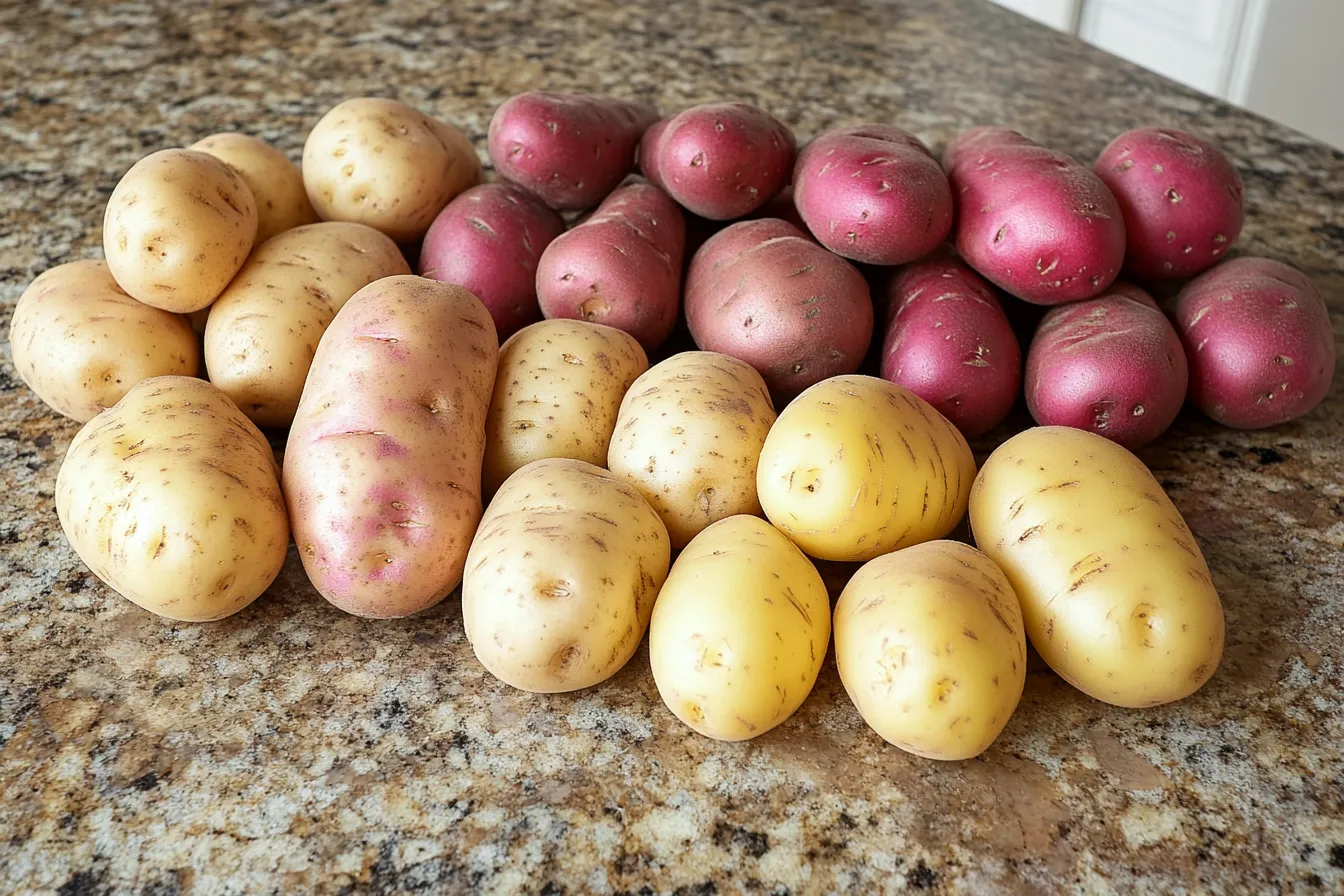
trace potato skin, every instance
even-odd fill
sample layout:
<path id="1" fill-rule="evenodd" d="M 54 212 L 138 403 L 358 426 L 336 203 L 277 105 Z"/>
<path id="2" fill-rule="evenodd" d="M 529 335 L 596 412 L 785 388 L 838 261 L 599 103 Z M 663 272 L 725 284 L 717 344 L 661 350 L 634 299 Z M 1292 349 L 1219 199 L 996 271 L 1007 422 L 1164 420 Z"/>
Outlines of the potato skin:
<path id="1" fill-rule="evenodd" d="M 57 477 L 56 504 L 61 525 L 72 548 L 96 576 L 121 595 L 156 615 L 183 621 L 213 621 L 236 613 L 261 595 L 279 573 L 289 544 L 289 530 L 273 453 L 262 433 L 213 385 L 191 377 L 164 376 L 147 379 L 134 386 L 116 405 L 89 421 L 74 438 Z"/>
<path id="2" fill-rule="evenodd" d="M 911 391 L 876 377 L 849 375 L 827 379 L 804 392 L 785 408 L 764 442 L 757 473 L 758 494 L 767 518 L 808 554 L 822 560 L 865 561 L 897 549 L 946 536 L 963 519 L 975 470 L 974 459 L 964 437 L 949 421 Z"/>
<path id="3" fill-rule="evenodd" d="M 279 233 L 292 228 L 314 223 L 318 220 L 305 191 L 301 171 L 284 153 L 264 141 L 249 135 L 233 132 L 223 132 L 206 137 L 192 145 L 189 149 L 209 154 L 221 160 L 237 171 L 247 185 L 257 205 L 258 223 L 253 245 L 259 245 Z"/>
<path id="4" fill-rule="evenodd" d="M 479 660 L 491 673 L 513 687 L 539 693 L 571 692 L 600 683 L 618 672 L 635 652 L 648 626 L 654 604 L 668 572 L 671 551 L 666 530 L 656 514 L 632 486 L 602 468 L 571 458 L 546 458 L 529 464 L 510 477 L 488 506 L 468 553 L 462 588 L 462 613 L 466 636 Z"/>
<path id="5" fill-rule="evenodd" d="M 18 299 L 11 322 L 10 337 L 13 364 L 25 383 L 48 405 L 61 414 L 82 423 L 115 404 L 138 382 L 162 375 L 196 376 L 200 368 L 200 353 L 195 335 L 184 317 L 143 304 L 127 295 L 117 284 L 103 260 L 84 260 L 59 265 L 38 276 Z"/>
<path id="6" fill-rule="evenodd" d="M 1093 433 L 1065 427 L 1038 427 L 1011 438 L 991 455 L 977 478 L 970 500 L 970 519 L 977 546 L 1003 569 L 1019 598 L 1029 638 L 1041 657 L 1064 679 L 1096 699 L 1119 706 L 1146 707 L 1181 699 L 1201 687 L 1218 666 L 1225 640 L 1222 608 L 1198 545 L 1182 517 L 1143 463 L 1122 447 Z"/>
<path id="7" fill-rule="evenodd" d="M 345 304 L 321 339 L 290 433 L 285 455 L 283 482 L 298 550 L 310 580 L 325 598 L 348 613 L 373 618 L 403 617 L 439 602 L 460 583 L 467 551 L 482 511 L 480 481 L 486 411 L 496 369 L 498 342 L 487 310 L 463 288 L 409 275 L 380 279 L 360 290 Z"/>
<path id="8" fill-rule="evenodd" d="M 866 563 L 849 581 L 836 604 L 834 622 L 836 664 L 845 689 L 866 722 L 885 740 L 911 753 L 930 759 L 963 760 L 979 755 L 997 738 L 1013 713 L 1023 692 L 1026 668 L 1026 640 L 1019 602 L 1003 572 L 984 554 L 959 542 L 933 541 L 886 554 Z"/>
<path id="9" fill-rule="evenodd" d="M 737 514 L 759 514 L 762 510 L 756 492 L 756 464 L 766 436 L 777 416 L 762 378 L 748 364 L 713 352 L 682 352 L 654 366 L 634 381 L 622 400 L 606 464 L 612 472 L 633 483 L 666 524 L 674 548 L 681 548 L 712 522 Z"/>
<path id="10" fill-rule="evenodd" d="M 676 559 L 655 605 L 650 630 L 650 661 L 658 692 L 671 712 L 699 734 L 719 740 L 738 741 L 762 735 L 787 719 L 801 705 L 813 687 L 825 655 L 830 633 L 830 606 L 823 580 L 811 562 L 773 526 L 755 516 L 739 515 L 720 520 L 699 533 Z"/>
<path id="11" fill-rule="evenodd" d="M 109 200 L 103 222 L 103 250 L 110 271 L 125 293 L 146 304 L 176 313 L 188 313 L 208 306 L 226 286 L 245 261 L 253 245 L 258 223 L 257 206 L 248 186 L 236 170 L 208 153 L 168 148 L 140 159 L 121 179 Z"/>
<path id="12" fill-rule="evenodd" d="M 571 458 L 604 467 L 622 400 L 633 382 L 648 369 L 648 358 L 634 337 L 613 328 L 582 321 L 555 320 L 536 323 L 511 336 L 500 349 L 495 385 L 487 417 L 483 477 L 486 496 L 492 494 L 517 470 L 540 458 Z"/>

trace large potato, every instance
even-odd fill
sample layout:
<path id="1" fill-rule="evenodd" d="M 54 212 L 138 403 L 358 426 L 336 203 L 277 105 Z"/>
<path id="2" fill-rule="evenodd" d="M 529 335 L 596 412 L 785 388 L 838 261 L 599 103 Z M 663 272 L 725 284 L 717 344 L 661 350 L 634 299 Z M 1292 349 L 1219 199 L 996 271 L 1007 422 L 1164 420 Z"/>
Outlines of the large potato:
<path id="1" fill-rule="evenodd" d="M 462 613 L 466 635 L 481 663 L 495 676 L 521 690 L 550 693 L 581 689 L 604 681 L 625 666 L 643 637 L 670 563 L 670 543 L 661 520 L 632 486 L 597 466 L 576 459 L 550 458 L 530 463 L 508 479 L 487 508 L 468 554 L 462 586 Z"/>
<path id="2" fill-rule="evenodd" d="M 756 475 L 759 495 L 766 516 L 808 554 L 824 560 L 866 561 L 893 550 L 946 536 L 964 516 L 975 470 L 974 459 L 962 434 L 929 404 L 904 387 L 873 377 L 853 375 L 830 378 L 810 388 L 785 408 L 765 441 Z"/>
<path id="3" fill-rule="evenodd" d="M 970 501 L 970 518 L 977 545 L 1004 570 L 1021 602 L 1029 638 L 1043 659 L 1062 677 L 1091 696 L 1116 705 L 1140 708 L 1187 697 L 1207 681 L 1219 663 L 1224 643 L 1224 621 L 1221 605 L 1198 545 L 1177 509 L 1142 462 L 1122 447 L 1094 433 L 1063 427 L 1038 427 L 1009 439 L 989 458 L 976 481 Z"/>
<path id="4" fill-rule="evenodd" d="M 306 194 L 300 170 L 284 153 L 259 138 L 237 132 L 223 132 L 206 137 L 192 145 L 189 149 L 209 154 L 226 163 L 237 171 L 247 185 L 255 200 L 258 213 L 258 225 L 253 245 L 259 245 L 279 233 L 292 228 L 316 222 L 317 217 Z"/>
<path id="5" fill-rule="evenodd" d="M 680 548 L 711 523 L 736 514 L 760 514 L 761 506 L 756 493 L 756 471 L 759 454 L 776 416 L 764 380 L 746 363 L 714 352 L 684 352 L 659 363 L 635 380 L 623 399 L 608 455 L 608 469 L 634 484 L 665 522 L 674 547 Z"/>
<path id="6" fill-rule="evenodd" d="M 70 545 L 95 575 L 123 596 L 157 615 L 184 621 L 211 621 L 234 614 L 260 596 L 278 574 L 289 544 L 289 530 L 273 453 L 263 435 L 219 390 L 201 379 L 165 375 L 140 382 L 115 405 L 85 424 L 71 444 L 57 478 L 56 501 L 59 519 Z"/>
<path id="7" fill-rule="evenodd" d="M 25 383 L 55 411 L 82 423 L 119 401 L 137 382 L 160 375 L 194 376 L 199 372 L 200 354 L 195 336 L 185 317 L 148 306 L 130 297 L 119 287 L 102 260 L 83 260 L 60 265 L 39 275 L 20 297 L 11 320 L 10 340 L 14 365 Z"/>
<path id="8" fill-rule="evenodd" d="M 219 295 L 243 264 L 253 245 L 258 223 L 257 205 L 245 181 L 233 168 L 207 153 L 181 149 L 166 149 L 142 158 L 121 179 L 109 200 L 103 222 L 103 250 L 110 272 L 125 292 L 144 303 L 173 312 L 186 313 L 206 307 Z"/>
<path id="9" fill-rule="evenodd" d="M 648 369 L 647 357 L 636 339 L 623 331 L 593 323 L 559 319 L 534 323 L 509 338 L 500 349 L 495 386 L 487 418 L 483 477 L 486 495 L 493 494 L 512 473 L 535 460 L 553 457 L 571 458 L 604 467 L 621 402 L 633 381 Z"/>

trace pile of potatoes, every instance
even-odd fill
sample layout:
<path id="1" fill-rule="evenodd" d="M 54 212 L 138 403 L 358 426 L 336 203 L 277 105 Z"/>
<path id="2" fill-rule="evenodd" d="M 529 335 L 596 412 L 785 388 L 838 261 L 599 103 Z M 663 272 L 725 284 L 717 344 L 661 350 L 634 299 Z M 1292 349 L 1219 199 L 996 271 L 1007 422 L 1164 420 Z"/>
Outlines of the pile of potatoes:
<path id="1" fill-rule="evenodd" d="M 306 139 L 301 166 L 252 136 L 225 133 L 141 159 L 115 187 L 103 223 L 103 257 L 45 271 L 20 298 L 10 330 L 14 363 L 27 385 L 56 411 L 82 423 L 57 477 L 56 512 L 77 555 L 111 588 L 152 613 L 187 622 L 222 619 L 256 600 L 277 576 L 291 540 L 315 589 L 339 609 L 368 618 L 396 618 L 430 608 L 460 587 L 464 630 L 481 664 L 505 683 L 533 692 L 593 687 L 623 668 L 647 633 L 653 677 L 668 709 L 699 734 L 743 740 L 777 727 L 807 699 L 833 639 L 840 679 L 861 715 L 885 740 L 922 757 L 957 760 L 982 753 L 1005 727 L 1023 692 L 1028 642 L 1065 681 L 1115 706 L 1146 707 L 1189 696 L 1214 674 L 1224 643 L 1223 609 L 1194 536 L 1133 449 L 1161 435 L 1186 401 L 1226 426 L 1269 427 L 1305 414 L 1323 399 L 1334 373 L 1334 344 L 1325 307 L 1308 278 L 1275 260 L 1227 257 L 1243 227 L 1242 182 L 1218 148 L 1179 130 L 1145 128 L 1117 136 L 1091 167 L 1000 127 L 965 130 L 937 157 L 914 135 L 880 122 L 831 129 L 799 149 L 788 126 L 747 103 L 706 103 L 664 118 L 645 104 L 604 96 L 535 92 L 513 97 L 496 111 L 487 136 L 493 183 L 461 130 L 391 99 L 349 99 L 322 116 Z M 967 440 L 1000 425 L 1022 393 L 1039 426 L 1005 440 L 978 471 Z M 814 559 L 856 565 L 834 607 Z M 1188 279 L 1165 309 L 1139 286 Z M 1025 354 L 1013 325 L 1042 309 Z M 697 351 L 667 351 L 682 320 Z M 967 516 L 976 547 L 949 539 Z M 261 427 L 285 438 L 281 464 Z"/>

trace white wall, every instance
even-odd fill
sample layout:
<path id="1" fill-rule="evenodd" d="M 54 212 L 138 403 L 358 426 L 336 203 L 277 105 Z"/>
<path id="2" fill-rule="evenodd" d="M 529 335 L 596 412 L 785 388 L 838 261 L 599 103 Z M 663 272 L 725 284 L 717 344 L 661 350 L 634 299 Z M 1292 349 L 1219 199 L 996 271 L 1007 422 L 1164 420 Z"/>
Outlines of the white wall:
<path id="1" fill-rule="evenodd" d="M 1246 30 L 1258 36 L 1258 45 L 1250 54 L 1249 76 L 1240 84 L 1234 83 L 1231 99 L 1264 116 L 1283 123 L 1344 150 L 1344 0 L 1264 0 L 1262 23 Z"/>

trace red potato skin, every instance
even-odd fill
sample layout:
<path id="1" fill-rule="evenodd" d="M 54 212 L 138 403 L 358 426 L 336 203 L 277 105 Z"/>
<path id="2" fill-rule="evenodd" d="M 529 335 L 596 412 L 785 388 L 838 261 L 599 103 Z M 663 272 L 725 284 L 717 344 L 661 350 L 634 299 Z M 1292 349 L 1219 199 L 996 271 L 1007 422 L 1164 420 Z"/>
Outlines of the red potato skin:
<path id="1" fill-rule="evenodd" d="M 1119 135 L 1102 151 L 1093 168 L 1119 202 L 1126 228 L 1126 268 L 1137 277 L 1153 280 L 1193 277 L 1213 266 L 1238 240 L 1244 221 L 1244 187 L 1238 172 L 1225 155 L 1209 142 L 1183 131 L 1163 128 L 1141 128 Z"/>
<path id="2" fill-rule="evenodd" d="M 659 119 L 654 107 L 609 96 L 536 91 L 513 96 L 497 109 L 488 128 L 488 153 L 499 175 L 527 189 L 553 209 L 586 209 L 597 205 L 621 183 L 634 167 L 636 151 L 645 129 Z"/>
<path id="3" fill-rule="evenodd" d="M 1334 376 L 1336 349 L 1328 311 L 1309 277 L 1288 265 L 1270 259 L 1245 257 L 1227 261 L 1185 285 L 1173 306 L 1173 318 L 1191 364 L 1190 399 L 1201 411 L 1220 424 L 1239 429 L 1256 429 L 1274 426 L 1303 416 L 1316 407 L 1328 393 Z"/>
<path id="4" fill-rule="evenodd" d="M 749 217 L 754 218 L 775 218 L 784 220 L 795 227 L 805 235 L 809 235 L 807 226 L 798 210 L 795 200 L 795 188 L 791 184 L 785 186 L 782 190 L 766 203 L 752 213 Z"/>
<path id="5" fill-rule="evenodd" d="M 810 231 L 824 247 L 848 259 L 874 265 L 903 265 L 929 254 L 948 236 L 953 220 L 953 197 L 945 174 L 925 145 L 912 135 L 896 127 L 872 124 L 832 129 L 821 134 L 800 152 L 794 171 L 795 206 Z"/>
<path id="6" fill-rule="evenodd" d="M 958 134 L 943 156 L 956 205 L 955 243 L 959 253 L 976 271 L 1008 293 L 1035 304 L 1056 305 L 1101 295 L 1117 276 L 1124 261 L 1125 231 L 1120 207 L 1099 177 L 1090 169 L 1065 154 L 1044 148 L 1007 129 L 980 126 Z"/>
<path id="7" fill-rule="evenodd" d="M 457 196 L 436 217 L 423 242 L 418 263 L 420 276 L 464 286 L 484 303 L 492 318 L 501 342 L 523 327 L 542 318 L 536 294 L 536 272 L 542 251 L 566 229 L 563 218 L 527 191 L 513 184 L 491 183 L 474 187 Z"/>

